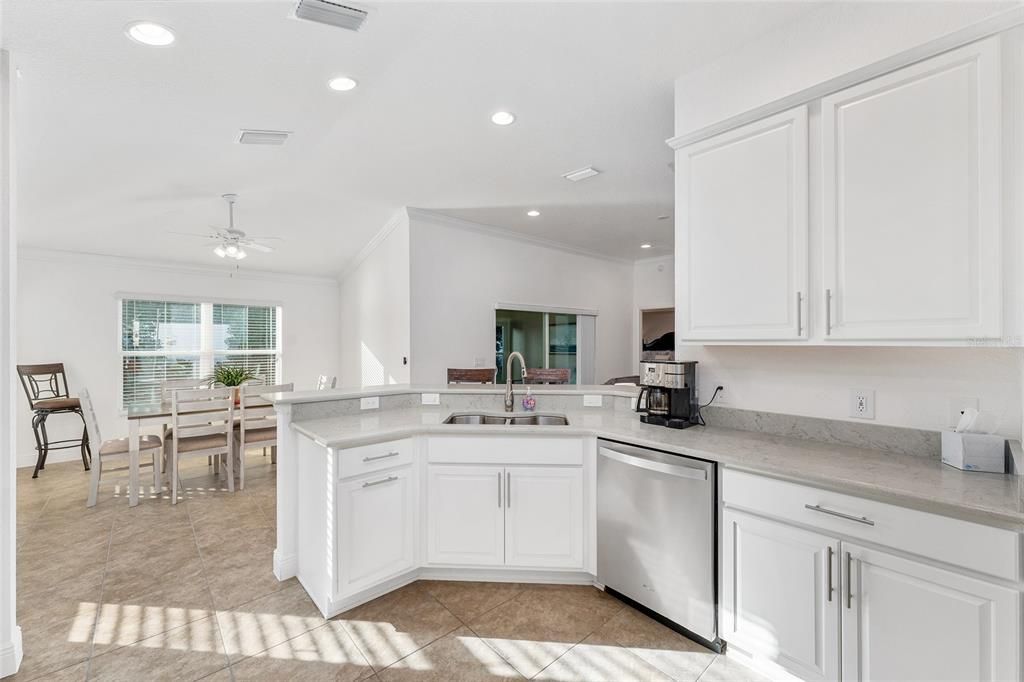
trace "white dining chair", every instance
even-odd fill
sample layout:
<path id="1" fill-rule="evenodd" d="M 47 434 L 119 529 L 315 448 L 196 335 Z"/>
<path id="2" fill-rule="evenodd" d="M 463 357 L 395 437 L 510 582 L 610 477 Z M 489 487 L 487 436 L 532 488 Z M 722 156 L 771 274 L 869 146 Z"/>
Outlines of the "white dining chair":
<path id="1" fill-rule="evenodd" d="M 161 381 L 160 386 L 160 397 L 161 403 L 170 403 L 173 392 L 180 389 L 196 389 L 209 387 L 208 381 L 195 377 L 190 378 L 174 379 L 166 379 Z M 161 432 L 165 441 L 171 436 L 171 431 L 166 423 L 162 427 Z M 166 471 L 166 466 L 169 459 L 169 453 L 165 450 L 162 457 L 162 463 L 163 471 Z M 208 458 L 208 465 L 212 464 L 214 468 L 216 474 L 218 470 L 218 462 L 212 458 Z"/>
<path id="2" fill-rule="evenodd" d="M 274 406 L 261 396 L 270 393 L 294 391 L 294 384 L 281 384 L 270 386 L 242 386 L 239 408 L 239 417 L 235 432 L 235 448 L 237 467 L 239 474 L 239 488 L 244 490 L 245 470 L 245 453 L 247 449 L 258 447 L 271 448 L 271 463 L 276 463 L 277 445 L 277 415 Z"/>
<path id="3" fill-rule="evenodd" d="M 90 476 L 90 485 L 87 503 L 87 507 L 96 506 L 101 478 L 104 471 L 111 472 L 129 470 L 129 485 L 138 483 L 140 479 L 138 469 L 142 466 L 158 466 L 163 446 L 163 440 L 157 435 L 145 435 L 140 437 L 139 453 L 141 461 L 143 455 L 151 455 L 152 461 L 144 464 L 137 462 L 134 472 L 129 454 L 129 438 L 122 438 L 104 441 L 101 436 L 94 408 L 88 391 L 84 389 L 78 395 L 88 435 L 91 443 L 100 445 L 94 452 Z M 106 462 L 115 457 L 128 458 L 127 465 L 113 468 L 106 467 Z"/>
<path id="4" fill-rule="evenodd" d="M 212 457 L 216 459 L 223 457 L 226 463 L 229 491 L 234 492 L 234 481 L 232 452 L 234 424 L 234 388 L 180 389 L 173 392 L 171 398 L 171 434 L 167 440 L 167 449 L 170 454 L 172 484 L 172 504 L 178 504 L 179 464 L 182 457 Z"/>
<path id="5" fill-rule="evenodd" d="M 336 386 L 337 378 L 336 376 L 320 375 L 317 380 L 316 386 L 316 390 L 321 390 L 334 389 Z"/>

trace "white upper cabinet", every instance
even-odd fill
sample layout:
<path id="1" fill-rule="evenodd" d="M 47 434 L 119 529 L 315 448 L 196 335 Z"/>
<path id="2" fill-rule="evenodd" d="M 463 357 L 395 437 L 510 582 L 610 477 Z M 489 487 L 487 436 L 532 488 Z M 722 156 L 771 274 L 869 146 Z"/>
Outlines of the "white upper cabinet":
<path id="1" fill-rule="evenodd" d="M 807 152 L 807 108 L 802 106 L 679 149 L 676 154 L 677 190 L 676 258 L 677 295 L 677 333 L 682 341 L 719 340 L 790 340 L 806 338 L 808 187 Z"/>
<path id="2" fill-rule="evenodd" d="M 998 37 L 975 43 L 822 98 L 823 224 L 823 291 L 816 295 L 826 315 L 826 339 L 902 340 L 959 340 L 1000 337 L 1002 304 L 1000 199 L 1000 54 Z"/>

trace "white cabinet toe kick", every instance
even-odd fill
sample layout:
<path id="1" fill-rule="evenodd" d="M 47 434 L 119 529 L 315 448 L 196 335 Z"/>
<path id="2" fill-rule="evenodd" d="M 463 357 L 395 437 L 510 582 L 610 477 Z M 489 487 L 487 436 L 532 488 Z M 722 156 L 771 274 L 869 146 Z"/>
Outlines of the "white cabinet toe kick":
<path id="1" fill-rule="evenodd" d="M 302 435 L 297 437 L 294 465 L 297 470 L 294 556 L 275 552 L 275 573 L 281 580 L 295 575 L 326 618 L 330 617 L 421 578 L 459 580 L 594 584 L 594 438 L 579 437 L 500 436 L 423 436 L 343 449 L 322 447 Z"/>

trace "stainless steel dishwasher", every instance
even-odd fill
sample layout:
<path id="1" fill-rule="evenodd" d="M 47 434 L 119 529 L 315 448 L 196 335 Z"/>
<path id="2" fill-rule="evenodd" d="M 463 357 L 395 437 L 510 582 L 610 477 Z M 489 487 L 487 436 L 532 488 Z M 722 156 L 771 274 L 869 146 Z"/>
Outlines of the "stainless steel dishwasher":
<path id="1" fill-rule="evenodd" d="M 716 650 L 722 649 L 717 633 L 716 602 L 716 463 L 599 439 L 597 469 L 597 579 L 610 592 L 642 606 L 669 621 L 687 634 Z"/>

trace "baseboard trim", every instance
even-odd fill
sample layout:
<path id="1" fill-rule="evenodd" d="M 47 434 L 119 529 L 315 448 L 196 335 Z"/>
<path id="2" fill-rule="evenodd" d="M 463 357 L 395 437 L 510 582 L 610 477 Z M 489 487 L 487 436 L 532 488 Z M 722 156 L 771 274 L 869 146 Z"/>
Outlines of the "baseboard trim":
<path id="1" fill-rule="evenodd" d="M 14 674 L 19 670 L 23 656 L 22 637 L 21 628 L 16 626 L 13 631 L 12 636 L 12 641 L 0 644 L 0 677 L 6 677 Z"/>
<path id="2" fill-rule="evenodd" d="M 273 572 L 279 581 L 285 581 L 297 575 L 297 557 L 295 554 L 287 555 L 283 555 L 276 547 L 273 554 Z"/>
<path id="3" fill-rule="evenodd" d="M 330 618 L 421 579 L 484 582 L 534 583 L 577 585 L 595 585 L 594 575 L 581 571 L 513 569 L 503 568 L 443 567 L 434 566 L 415 569 L 401 573 L 371 587 L 349 595 L 330 598 L 325 608 L 318 606 L 325 618 Z"/>

